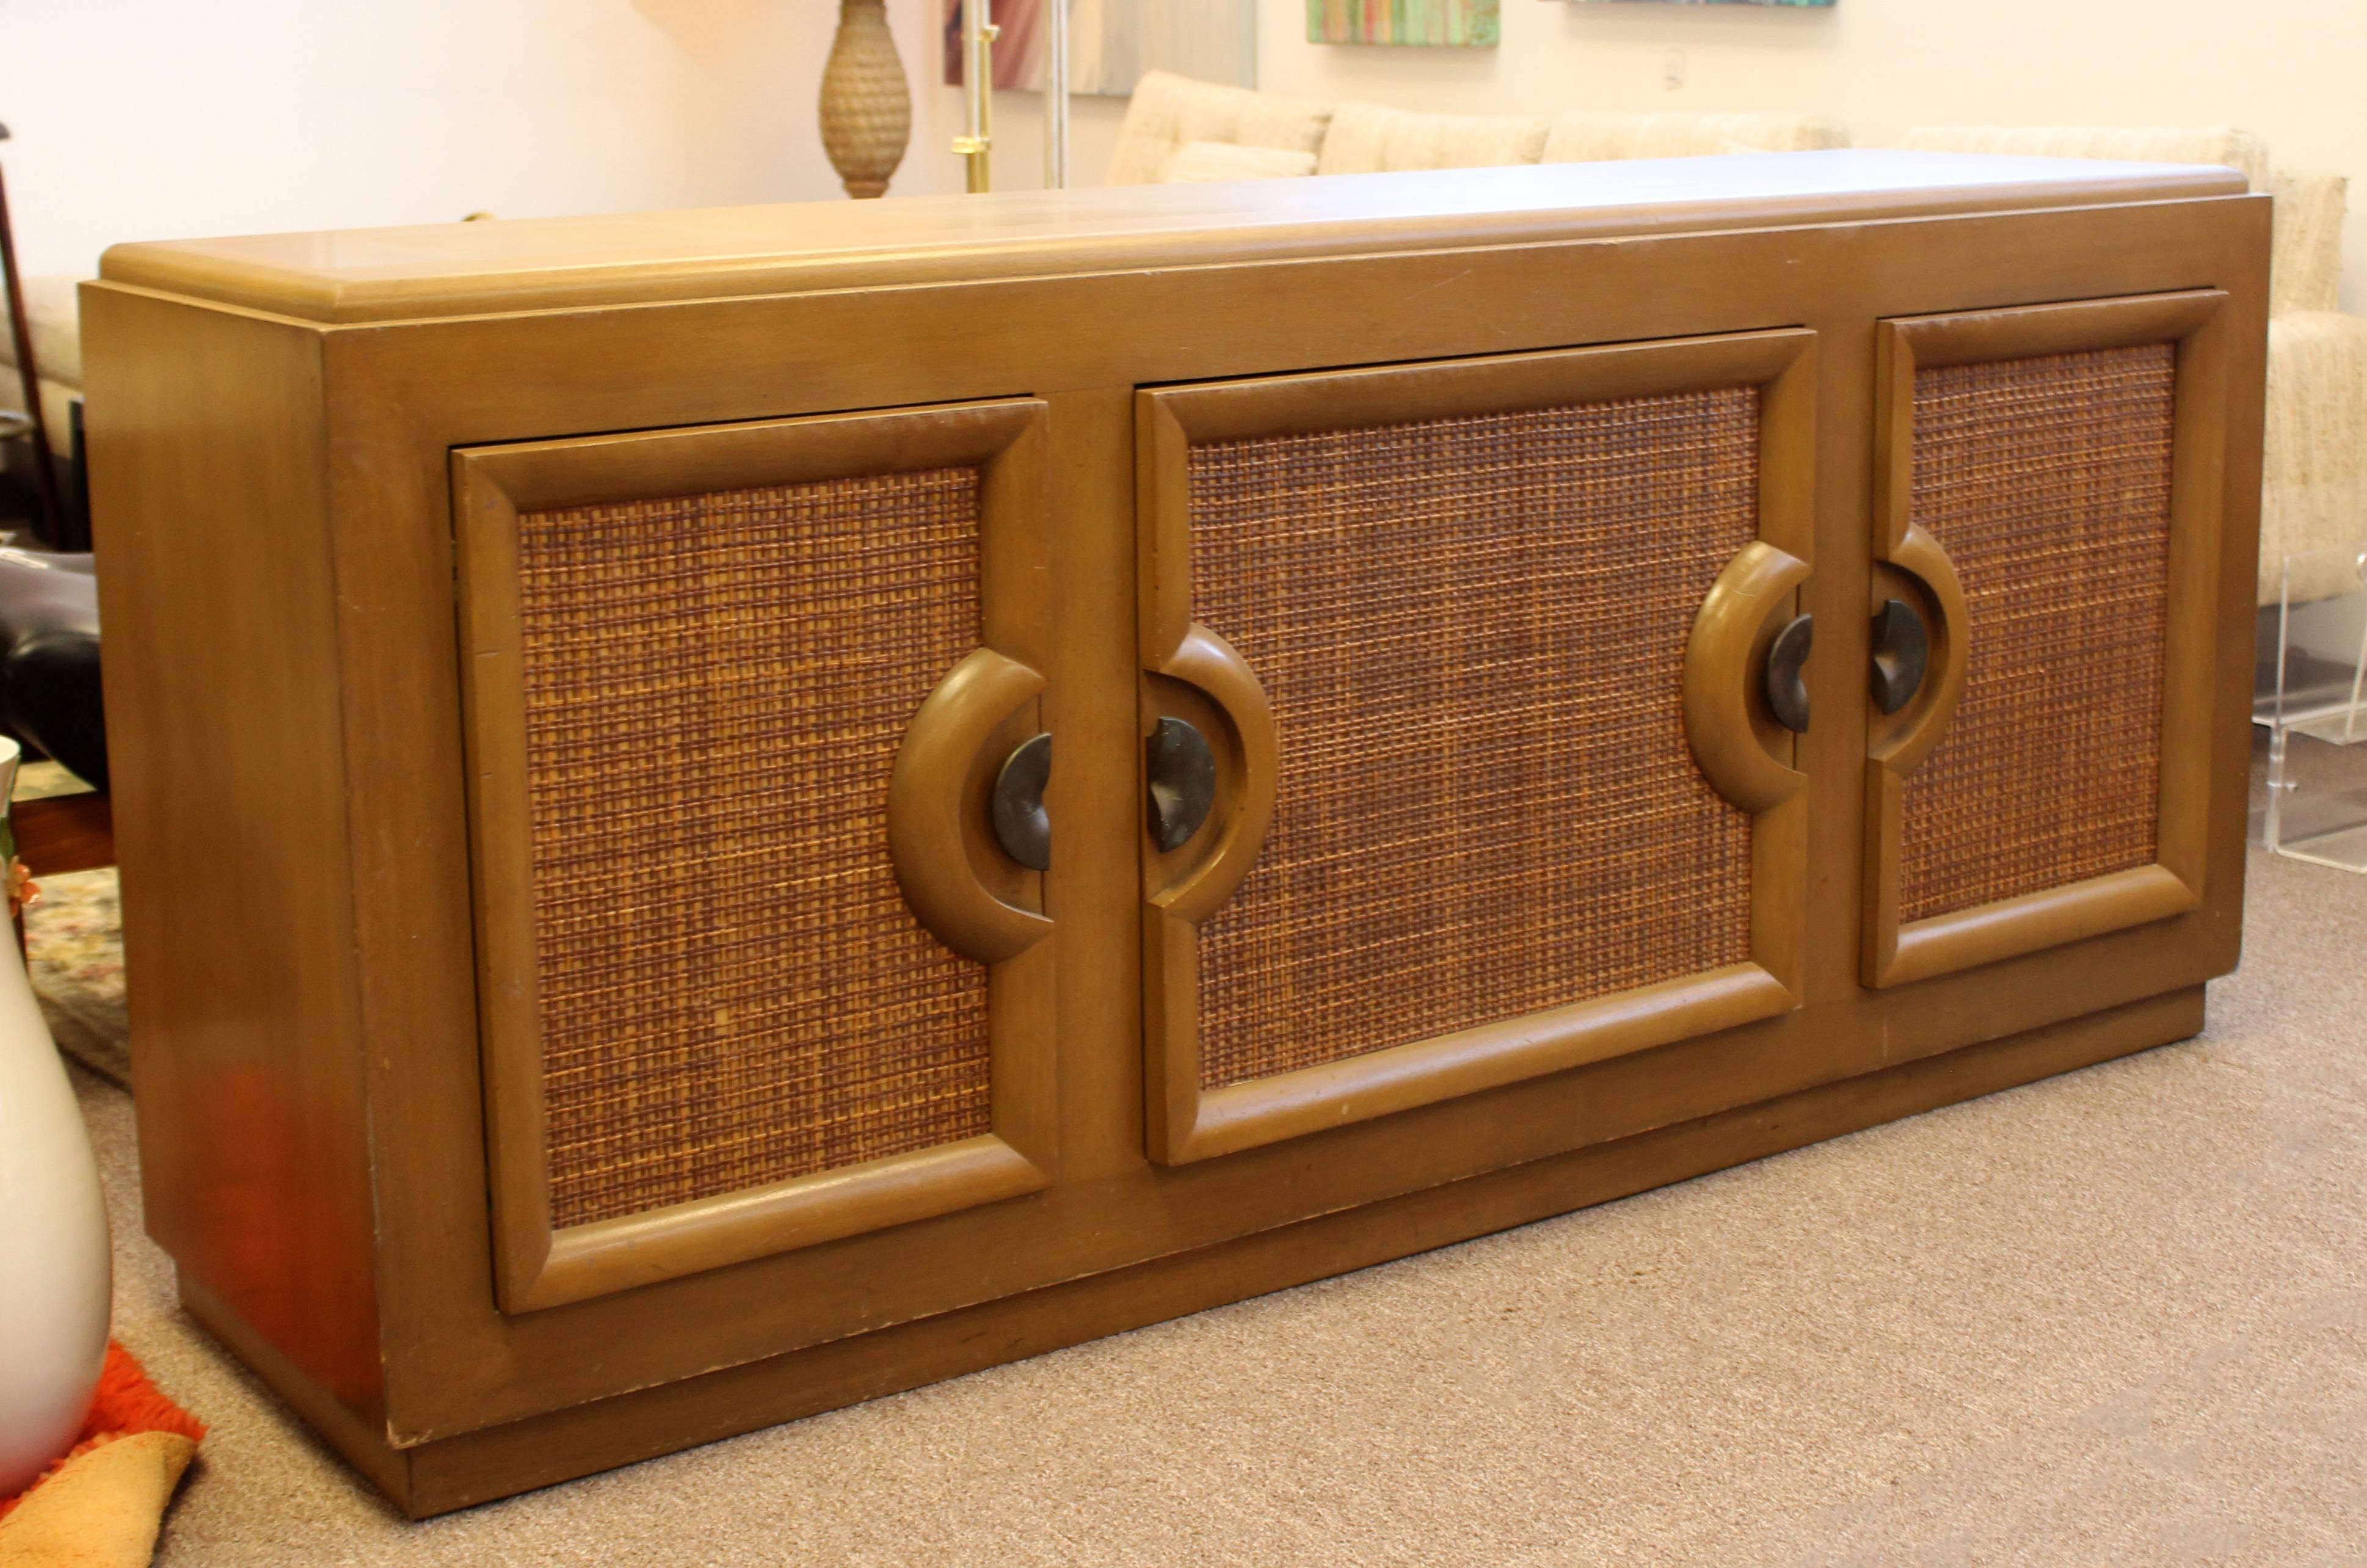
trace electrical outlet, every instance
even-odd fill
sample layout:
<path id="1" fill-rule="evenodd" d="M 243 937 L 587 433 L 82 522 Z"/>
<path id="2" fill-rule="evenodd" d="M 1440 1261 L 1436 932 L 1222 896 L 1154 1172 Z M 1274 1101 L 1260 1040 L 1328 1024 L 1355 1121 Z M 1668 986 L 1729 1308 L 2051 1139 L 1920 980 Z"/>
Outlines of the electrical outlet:
<path id="1" fill-rule="evenodd" d="M 1685 51 L 1681 48 L 1670 48 L 1667 52 L 1664 63 L 1664 87 L 1672 92 L 1682 88 L 1686 81 L 1687 62 Z"/>

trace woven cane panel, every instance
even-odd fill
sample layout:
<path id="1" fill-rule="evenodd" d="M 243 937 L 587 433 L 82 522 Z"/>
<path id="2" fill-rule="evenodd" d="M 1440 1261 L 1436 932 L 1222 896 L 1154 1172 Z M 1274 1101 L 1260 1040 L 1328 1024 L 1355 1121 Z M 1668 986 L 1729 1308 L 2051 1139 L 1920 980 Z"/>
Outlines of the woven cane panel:
<path id="1" fill-rule="evenodd" d="M 1711 791 L 1692 762 L 1680 709 L 1682 657 L 1692 621 L 1719 571 L 1756 534 L 1757 392 L 1740 389 L 1201 446 L 1189 458 L 1195 615 L 1239 647 L 1273 699 L 1281 755 L 1277 812 L 1256 868 L 1201 934 L 1200 1032 L 1203 1086 L 1214 1088 L 1345 1058 L 1743 961 L 1749 949 L 1750 820 Z"/>
<path id="2" fill-rule="evenodd" d="M 986 974 L 941 947 L 907 912 L 886 851 L 884 804 L 899 738 L 934 682 L 978 644 L 978 473 L 961 468 L 527 514 L 519 518 L 534 919 L 554 1224 L 577 1224 L 771 1183 L 986 1133 L 990 1129 Z"/>
<path id="3" fill-rule="evenodd" d="M 1915 390 L 1912 515 L 1954 558 L 1969 604 L 1970 653 L 1965 693 L 1949 731 L 1903 789 L 1900 919 L 1911 921 L 2149 864 L 2155 862 L 2169 576 L 2175 348 L 2163 344 L 1920 370 Z"/>

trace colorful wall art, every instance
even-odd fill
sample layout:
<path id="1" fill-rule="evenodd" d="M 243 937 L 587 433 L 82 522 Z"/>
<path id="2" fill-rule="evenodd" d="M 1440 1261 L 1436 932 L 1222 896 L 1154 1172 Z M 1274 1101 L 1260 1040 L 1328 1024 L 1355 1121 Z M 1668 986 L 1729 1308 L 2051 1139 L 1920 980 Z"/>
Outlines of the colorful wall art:
<path id="1" fill-rule="evenodd" d="M 1145 71 L 1164 70 L 1207 81 L 1243 86 L 1255 86 L 1256 0 L 1070 0 L 1071 91 L 1082 94 L 1127 96 Z M 1049 0 L 991 0 L 991 18 L 1002 30 L 994 47 L 994 85 L 1001 89 L 1040 90 L 1046 84 Z M 962 82 L 962 0 L 945 0 L 944 71 L 947 85 Z"/>
<path id="2" fill-rule="evenodd" d="M 1587 0 L 1587 3 L 1603 4 L 1610 3 L 1650 3 L 1700 5 L 1750 5 L 1763 6 L 1795 6 L 1829 8 L 1836 4 L 1836 0 Z"/>
<path id="3" fill-rule="evenodd" d="M 1495 48 L 1501 39 L 1500 0 L 1308 0 L 1308 39 L 1317 42 L 1477 47 Z"/>

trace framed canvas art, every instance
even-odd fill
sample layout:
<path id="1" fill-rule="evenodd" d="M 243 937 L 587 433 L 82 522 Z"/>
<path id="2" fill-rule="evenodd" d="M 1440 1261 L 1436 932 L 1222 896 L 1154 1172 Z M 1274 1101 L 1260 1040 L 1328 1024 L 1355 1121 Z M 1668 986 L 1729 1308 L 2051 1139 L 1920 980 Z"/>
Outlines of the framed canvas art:
<path id="1" fill-rule="evenodd" d="M 1314 42 L 1474 47 L 1493 48 L 1501 41 L 1500 0 L 1308 0 L 1308 39 Z"/>
<path id="2" fill-rule="evenodd" d="M 1255 0 L 1070 0 L 1071 92 L 1092 95 L 1129 96 L 1144 72 L 1161 69 L 1206 81 L 1247 87 L 1255 86 Z M 993 73 L 998 89 L 1039 90 L 1046 85 L 1049 0 L 991 0 L 991 19 L 1002 30 L 994 45 Z M 962 0 L 944 0 L 944 79 L 950 86 L 962 84 Z"/>

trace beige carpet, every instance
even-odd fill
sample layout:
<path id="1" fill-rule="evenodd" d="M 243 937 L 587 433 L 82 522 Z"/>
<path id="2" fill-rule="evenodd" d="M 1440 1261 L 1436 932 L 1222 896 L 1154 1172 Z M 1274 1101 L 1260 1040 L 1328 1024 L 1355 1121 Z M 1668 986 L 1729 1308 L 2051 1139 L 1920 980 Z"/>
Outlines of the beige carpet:
<path id="1" fill-rule="evenodd" d="M 2367 1564 L 2367 878 L 2256 857 L 2247 966 L 2215 990 L 2205 1038 L 1572 1216 L 417 1526 L 400 1522 L 174 1309 L 168 1265 L 140 1235 L 129 1100 L 94 1076 L 81 1077 L 117 1207 L 119 1335 L 215 1432 L 168 1525 L 160 1561 L 171 1564 L 564 1563 L 1080 1564 Z"/>

